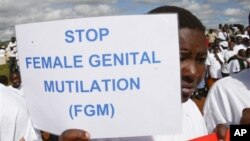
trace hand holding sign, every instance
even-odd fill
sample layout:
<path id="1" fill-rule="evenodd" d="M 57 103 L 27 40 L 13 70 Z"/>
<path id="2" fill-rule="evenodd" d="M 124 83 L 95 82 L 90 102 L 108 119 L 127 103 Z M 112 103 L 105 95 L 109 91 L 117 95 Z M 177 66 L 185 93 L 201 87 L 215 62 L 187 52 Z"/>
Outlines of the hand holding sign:
<path id="1" fill-rule="evenodd" d="M 83 130 L 77 129 L 68 129 L 70 130 L 66 130 L 60 135 L 59 140 L 60 141 L 87 141 L 91 138 L 90 137 L 89 133 Z"/>
<path id="2" fill-rule="evenodd" d="M 244 110 L 243 108 L 242 115 L 240 122 L 241 125 L 250 125 L 250 108 L 245 108 Z"/>

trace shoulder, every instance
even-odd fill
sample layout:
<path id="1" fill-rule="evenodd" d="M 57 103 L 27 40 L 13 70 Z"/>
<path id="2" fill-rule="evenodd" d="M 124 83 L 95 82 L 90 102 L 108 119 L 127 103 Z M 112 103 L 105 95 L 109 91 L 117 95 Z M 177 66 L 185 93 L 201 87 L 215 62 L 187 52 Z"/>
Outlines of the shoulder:
<path id="1" fill-rule="evenodd" d="M 250 89 L 249 91 L 250 78 L 249 80 L 250 73 L 250 69 L 246 69 L 238 73 L 221 79 L 215 82 L 211 88 L 210 88 L 206 101 L 211 101 L 215 100 L 215 101 L 224 99 L 224 100 L 228 98 L 229 97 L 240 96 L 238 95 L 234 95 L 237 93 L 249 93 Z"/>
<path id="2" fill-rule="evenodd" d="M 250 83 L 250 78 L 249 80 L 250 73 L 250 69 L 246 69 L 242 71 L 241 72 L 231 76 L 227 77 L 224 78 L 217 81 L 214 85 L 216 87 L 224 87 L 229 89 L 231 88 L 230 86 L 238 84 L 246 83 Z"/>
<path id="3" fill-rule="evenodd" d="M 2 108 L 5 107 L 9 109 L 18 109 L 18 111 L 23 110 L 21 111 L 26 111 L 27 109 L 24 99 L 22 96 L 18 95 L 16 91 L 12 90 L 9 88 L 0 84 L 0 98 L 1 100 L 0 105 L 1 103 L 0 107 Z"/>

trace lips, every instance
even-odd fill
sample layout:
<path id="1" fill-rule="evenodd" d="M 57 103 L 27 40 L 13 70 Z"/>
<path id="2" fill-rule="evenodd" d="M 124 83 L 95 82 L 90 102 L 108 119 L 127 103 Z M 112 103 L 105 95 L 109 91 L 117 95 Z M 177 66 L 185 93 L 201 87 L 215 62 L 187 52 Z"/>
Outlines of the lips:
<path id="1" fill-rule="evenodd" d="M 183 87 L 183 85 L 181 89 L 182 93 L 186 93 L 191 94 L 194 92 L 195 92 L 195 88 Z"/>
<path id="2" fill-rule="evenodd" d="M 193 84 L 192 86 L 193 82 L 192 84 L 185 83 L 187 82 L 182 82 L 181 91 L 183 96 L 189 98 L 189 96 L 191 96 L 196 90 L 196 88 Z"/>

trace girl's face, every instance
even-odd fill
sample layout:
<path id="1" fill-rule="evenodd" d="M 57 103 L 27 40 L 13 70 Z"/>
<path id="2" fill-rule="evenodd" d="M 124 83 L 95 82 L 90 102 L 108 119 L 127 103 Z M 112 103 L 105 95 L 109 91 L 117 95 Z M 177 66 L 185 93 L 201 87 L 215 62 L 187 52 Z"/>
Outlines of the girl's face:
<path id="1" fill-rule="evenodd" d="M 204 75 L 205 71 L 205 62 L 207 55 L 206 39 L 205 34 L 201 30 L 197 29 L 181 28 L 179 34 L 180 38 L 180 42 L 181 70 L 181 86 L 182 98 L 182 102 L 186 102 L 196 89 L 196 88 L 202 79 Z"/>

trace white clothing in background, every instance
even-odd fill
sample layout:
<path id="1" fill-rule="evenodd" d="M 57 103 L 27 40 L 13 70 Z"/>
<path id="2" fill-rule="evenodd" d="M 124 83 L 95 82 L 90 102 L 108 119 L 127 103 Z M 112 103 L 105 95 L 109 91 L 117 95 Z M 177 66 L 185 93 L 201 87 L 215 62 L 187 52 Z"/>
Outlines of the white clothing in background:
<path id="1" fill-rule="evenodd" d="M 23 136 L 25 140 L 26 141 L 34 141 L 41 140 L 40 134 L 33 128 L 32 124 L 24 99 L 19 95 L 5 86 L 1 84 L 0 85 L 0 140 L 3 141 L 19 141 Z"/>
<path id="2" fill-rule="evenodd" d="M 5 50 L 0 48 L 0 65 L 6 64 L 5 55 Z"/>
<path id="3" fill-rule="evenodd" d="M 234 57 L 232 56 L 236 55 L 236 51 L 234 50 L 224 50 L 224 54 L 223 55 L 226 62 L 227 62 L 229 58 Z"/>
<path id="4" fill-rule="evenodd" d="M 8 46 L 5 51 L 6 51 L 8 56 L 11 57 L 16 57 L 17 50 L 17 46 L 16 42 L 12 43 L 13 42 L 9 42 Z"/>
<path id="5" fill-rule="evenodd" d="M 250 65 L 250 56 L 248 59 L 247 57 L 247 61 Z"/>
<path id="6" fill-rule="evenodd" d="M 215 54 L 213 53 L 209 54 L 208 55 L 205 63 L 207 66 L 211 66 L 210 67 L 208 71 L 210 72 L 211 77 L 217 79 L 222 78 L 221 69 L 222 66 L 221 65 L 217 59 L 215 58 Z M 224 60 L 221 54 L 222 53 L 217 53 L 218 56 L 223 63 L 224 61 Z"/>
<path id="7" fill-rule="evenodd" d="M 214 128 L 215 128 L 217 124 L 225 124 L 229 126 L 231 124 L 239 124 L 242 114 L 242 110 L 245 108 L 250 107 L 250 69 L 246 69 L 241 72 L 237 74 L 224 78 L 216 82 L 210 89 L 203 108 L 204 118 L 209 132 L 212 132 Z"/>
<path id="8" fill-rule="evenodd" d="M 216 38 L 218 37 L 216 33 L 214 32 L 206 34 L 208 35 L 209 43 L 213 43 Z"/>
<path id="9" fill-rule="evenodd" d="M 229 58 L 233 57 L 235 55 L 235 51 L 233 50 L 224 50 L 223 53 L 223 57 L 225 61 L 223 65 L 222 66 L 222 72 L 228 74 L 230 73 L 230 70 L 228 62 Z"/>
<path id="10" fill-rule="evenodd" d="M 229 70 L 229 74 L 231 75 L 237 73 L 241 71 L 240 64 L 238 60 L 239 59 L 233 59 L 235 60 L 230 61 L 228 65 Z M 246 69 L 248 65 L 246 61 L 244 61 L 244 65 Z"/>
<path id="11" fill-rule="evenodd" d="M 218 33 L 218 38 L 222 40 L 223 41 L 220 41 L 219 45 L 224 47 L 228 47 L 228 43 L 227 38 L 229 38 L 229 34 L 225 32 L 222 32 L 222 31 Z"/>
<path id="12" fill-rule="evenodd" d="M 242 38 L 248 38 L 249 40 L 249 36 L 247 31 L 246 32 L 245 30 L 244 35 L 242 35 Z"/>
<path id="13" fill-rule="evenodd" d="M 235 54 L 238 54 L 238 52 L 241 48 L 242 49 L 246 50 L 247 48 L 242 44 L 238 45 L 237 44 L 234 48 Z"/>
<path id="14" fill-rule="evenodd" d="M 201 114 L 201 113 L 194 102 L 190 99 L 188 101 L 182 104 L 182 121 L 175 121 L 178 122 L 182 122 L 182 124 L 183 134 L 169 135 L 150 136 L 136 137 L 120 138 L 100 139 L 93 139 L 90 141 L 184 141 L 202 136 L 207 135 L 207 131 L 204 120 Z M 126 129 L 124 129 L 124 132 L 126 132 Z"/>
<path id="15" fill-rule="evenodd" d="M 7 87 L 16 92 L 16 94 L 18 94 L 22 96 L 24 96 L 23 87 L 21 84 L 19 88 L 14 88 L 14 87 L 10 85 Z"/>

